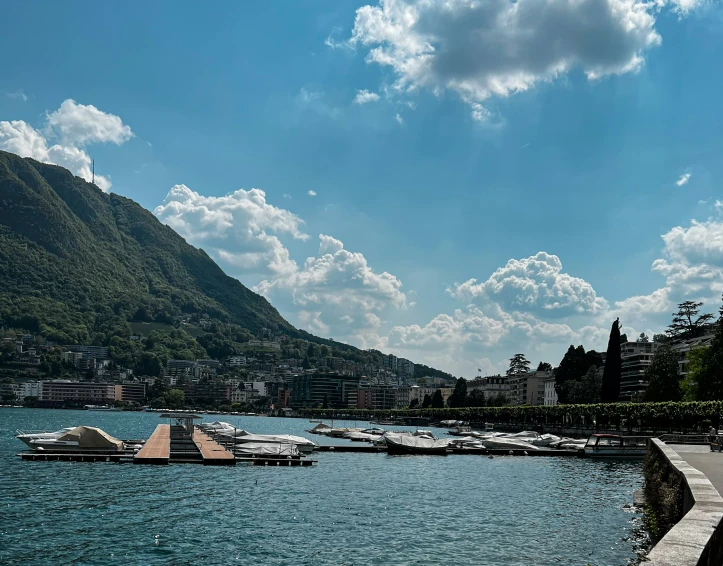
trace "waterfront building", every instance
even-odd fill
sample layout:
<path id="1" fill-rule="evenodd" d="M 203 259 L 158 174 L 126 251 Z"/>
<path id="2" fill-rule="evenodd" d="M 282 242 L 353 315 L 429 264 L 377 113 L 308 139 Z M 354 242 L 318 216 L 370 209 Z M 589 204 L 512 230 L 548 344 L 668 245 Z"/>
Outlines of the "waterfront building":
<path id="1" fill-rule="evenodd" d="M 142 382 L 129 382 L 115 385 L 115 400 L 118 400 L 128 402 L 134 402 L 142 405 L 146 399 L 146 383 Z"/>
<path id="2" fill-rule="evenodd" d="M 389 385 L 378 384 L 376 385 L 357 389 L 357 402 L 356 407 L 364 409 L 385 410 L 396 408 L 396 387 Z"/>
<path id="3" fill-rule="evenodd" d="M 625 402 L 630 401 L 633 395 L 638 394 L 642 394 L 647 388 L 648 383 L 645 376 L 645 373 L 652 360 L 659 343 L 655 342 L 626 342 L 621 345 L 621 370 L 620 401 Z"/>
<path id="4" fill-rule="evenodd" d="M 42 386 L 40 400 L 45 404 L 52 405 L 73 404 L 98 404 L 100 405 L 111 404 L 115 401 L 115 385 L 109 383 L 81 382 L 65 380 L 42 381 Z"/>
<path id="5" fill-rule="evenodd" d="M 554 374 L 544 379 L 544 406 L 554 406 L 558 404 L 558 397 L 555 385 L 556 385 L 555 377 Z"/>
<path id="6" fill-rule="evenodd" d="M 311 408 L 325 405 L 330 408 L 344 408 L 349 407 L 349 396 L 351 392 L 358 393 L 360 377 L 344 376 L 334 373 L 324 373 L 314 372 L 307 374 L 294 376 L 292 382 L 292 390 L 290 406 L 294 408 Z"/>
<path id="7" fill-rule="evenodd" d="M 467 381 L 467 393 L 477 390 L 481 391 L 487 400 L 498 395 L 502 395 L 509 399 L 510 397 L 510 385 L 508 382 L 508 376 L 495 375 L 494 376 L 476 377 L 475 379 Z"/>
<path id="8" fill-rule="evenodd" d="M 410 402 L 411 387 L 402 385 L 395 389 L 395 402 L 394 404 L 396 409 L 400 409 L 408 407 Z"/>

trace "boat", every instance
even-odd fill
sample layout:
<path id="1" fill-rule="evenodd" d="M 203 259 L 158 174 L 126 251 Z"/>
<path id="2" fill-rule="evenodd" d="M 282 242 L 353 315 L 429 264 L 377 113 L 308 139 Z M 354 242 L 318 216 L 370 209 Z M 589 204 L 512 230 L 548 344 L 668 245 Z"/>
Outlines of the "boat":
<path id="1" fill-rule="evenodd" d="M 416 455 L 446 455 L 449 447 L 449 440 L 439 440 L 407 434 L 392 433 L 388 432 L 384 434 L 388 454 L 405 455 L 409 454 Z"/>
<path id="2" fill-rule="evenodd" d="M 234 456 L 251 457 L 265 456 L 288 457 L 300 457 L 300 452 L 296 444 L 267 443 L 259 442 L 249 442 L 234 446 L 233 450 Z"/>
<path id="3" fill-rule="evenodd" d="M 38 440 L 56 439 L 66 433 L 77 427 L 66 427 L 53 432 L 48 431 L 16 430 L 17 433 L 16 438 L 29 446 L 31 441 Z"/>
<path id="4" fill-rule="evenodd" d="M 465 425 L 458 425 L 452 429 L 448 430 L 447 434 L 454 436 L 467 436 L 472 430 L 471 426 Z"/>
<path id="5" fill-rule="evenodd" d="M 649 441 L 649 437 L 639 436 L 623 436 L 611 434 L 593 434 L 588 439 L 584 446 L 583 450 L 586 457 L 597 458 L 643 458 L 647 453 Z"/>
<path id="6" fill-rule="evenodd" d="M 493 437 L 479 438 L 480 441 L 487 449 L 523 450 L 539 450 L 539 448 L 527 441 L 517 438 L 498 436 Z"/>
<path id="7" fill-rule="evenodd" d="M 328 435 L 328 432 L 333 428 L 323 423 L 319 423 L 314 428 L 306 430 L 305 432 L 312 434 Z"/>
<path id="8" fill-rule="evenodd" d="M 126 448 L 125 444 L 120 440 L 113 437 L 96 427 L 78 426 L 56 438 L 40 438 L 32 440 L 28 442 L 29 447 L 37 451 L 44 452 L 81 452 L 85 453 L 90 452 L 121 452 Z"/>
<path id="9" fill-rule="evenodd" d="M 84 408 L 90 411 L 110 411 L 117 412 L 123 410 L 120 408 L 107 405 L 85 405 Z"/>
<path id="10" fill-rule="evenodd" d="M 223 433 L 219 434 L 219 439 L 226 439 L 232 441 L 236 446 L 250 443 L 257 444 L 292 445 L 297 446 L 298 451 L 304 454 L 311 453 L 319 445 L 314 442 L 303 437 L 291 435 L 265 435 L 253 434 L 241 429 L 236 429 L 235 433 Z"/>

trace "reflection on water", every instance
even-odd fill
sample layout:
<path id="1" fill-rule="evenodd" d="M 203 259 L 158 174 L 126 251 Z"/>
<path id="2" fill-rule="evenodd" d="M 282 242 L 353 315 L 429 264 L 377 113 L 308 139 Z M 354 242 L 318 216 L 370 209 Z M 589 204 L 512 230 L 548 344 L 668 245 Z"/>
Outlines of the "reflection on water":
<path id="1" fill-rule="evenodd" d="M 642 481 L 640 462 L 599 462 L 574 458 L 476 457 L 470 456 L 392 457 L 381 454 L 317 453 L 314 468 L 210 467 L 186 465 L 152 467 L 102 463 L 24 462 L 15 456 L 24 446 L 13 437 L 16 428 L 54 429 L 79 424 L 98 426 L 119 438 L 147 438 L 160 421 L 158 414 L 16 409 L 0 409 L 0 564 L 220 564 L 325 565 L 460 564 L 509 565 L 618 565 L 635 558 L 634 530 L 639 516 L 627 507 Z M 224 420 L 255 433 L 301 434 L 314 425 L 300 419 L 207 416 L 205 420 Z M 345 442 L 316 436 L 322 443 Z"/>

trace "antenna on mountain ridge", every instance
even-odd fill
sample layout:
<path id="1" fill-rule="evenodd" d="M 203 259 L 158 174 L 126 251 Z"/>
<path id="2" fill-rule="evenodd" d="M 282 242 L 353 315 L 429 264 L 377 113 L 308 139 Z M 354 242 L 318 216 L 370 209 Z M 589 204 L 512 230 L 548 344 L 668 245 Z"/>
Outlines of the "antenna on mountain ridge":
<path id="1" fill-rule="evenodd" d="M 92 159 L 92 184 L 94 184 L 94 159 Z"/>

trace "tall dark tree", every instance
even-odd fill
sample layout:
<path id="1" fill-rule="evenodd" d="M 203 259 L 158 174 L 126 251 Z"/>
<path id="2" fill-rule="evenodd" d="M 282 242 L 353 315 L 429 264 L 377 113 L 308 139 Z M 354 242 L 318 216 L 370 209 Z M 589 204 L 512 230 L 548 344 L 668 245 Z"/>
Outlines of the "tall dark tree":
<path id="1" fill-rule="evenodd" d="M 698 337 L 704 334 L 714 318 L 712 314 L 706 314 L 698 315 L 703 302 L 687 301 L 678 304 L 678 312 L 673 314 L 673 320 L 666 331 L 669 336 L 675 338 L 681 338 L 685 339 Z"/>
<path id="2" fill-rule="evenodd" d="M 599 367 L 603 365 L 602 356 L 593 350 L 586 352 L 582 345 L 576 347 L 571 345 L 557 368 L 555 375 L 555 386 L 559 403 L 564 404 L 571 403 L 570 393 L 575 384 L 583 379 L 590 367 L 594 366 Z"/>
<path id="3" fill-rule="evenodd" d="M 530 371 L 530 363 L 523 354 L 515 354 L 514 357 L 509 360 L 510 364 L 509 368 L 506 372 L 508 376 L 512 375 L 516 375 L 526 373 Z"/>
<path id="4" fill-rule="evenodd" d="M 419 400 L 416 398 L 415 398 L 411 400 L 411 401 L 408 408 L 411 409 L 417 409 L 419 406 Z"/>
<path id="5" fill-rule="evenodd" d="M 431 407 L 434 408 L 443 408 L 444 406 L 444 402 L 442 394 L 440 389 L 437 389 L 432 397 L 431 403 Z"/>
<path id="6" fill-rule="evenodd" d="M 645 333 L 641 333 L 636 341 L 639 343 L 646 343 L 650 342 L 649 338 L 648 337 Z"/>
<path id="7" fill-rule="evenodd" d="M 467 395 L 466 402 L 466 406 L 471 407 L 483 407 L 487 405 L 486 399 L 483 392 L 479 389 L 475 389 Z"/>
<path id="8" fill-rule="evenodd" d="M 620 392 L 621 367 L 620 328 L 619 319 L 617 319 L 612 323 L 604 369 L 601 396 L 602 403 L 612 403 L 618 401 Z"/>
<path id="9" fill-rule="evenodd" d="M 651 402 L 678 401 L 682 400 L 682 393 L 679 374 L 678 373 L 680 355 L 668 344 L 664 344 L 657 349 L 650 364 L 646 370 L 645 377 L 648 382 L 648 386 L 643 397 L 644 401 Z"/>
<path id="10" fill-rule="evenodd" d="M 549 363 L 540 361 L 537 368 L 537 371 L 552 371 L 552 365 Z"/>
<path id="11" fill-rule="evenodd" d="M 457 407 L 463 407 L 466 405 L 467 389 L 467 382 L 464 378 L 460 377 L 456 381 L 454 390 L 448 399 L 448 406 L 453 408 Z"/>
<path id="12" fill-rule="evenodd" d="M 586 404 L 599 403 L 601 399 L 601 394 L 603 370 L 599 367 L 595 366 L 591 366 L 581 380 L 568 382 L 570 386 L 568 403 L 577 404 Z"/>
<path id="13" fill-rule="evenodd" d="M 428 395 L 430 394 L 425 394 L 424 399 L 423 397 L 422 408 L 424 409 L 430 407 L 432 403 L 432 398 Z"/>

